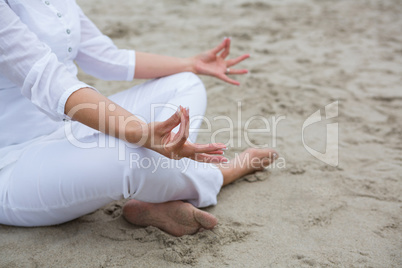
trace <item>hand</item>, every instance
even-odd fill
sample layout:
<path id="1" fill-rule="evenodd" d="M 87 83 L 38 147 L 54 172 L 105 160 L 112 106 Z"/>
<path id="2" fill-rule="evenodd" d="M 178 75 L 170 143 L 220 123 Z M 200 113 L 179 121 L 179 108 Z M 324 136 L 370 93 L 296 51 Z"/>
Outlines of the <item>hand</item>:
<path id="1" fill-rule="evenodd" d="M 188 141 L 190 121 L 189 118 L 189 110 L 180 106 L 176 113 L 164 122 L 153 122 L 148 125 L 150 136 L 148 133 L 148 140 L 145 145 L 145 147 L 153 150 L 171 159 L 179 159 L 186 157 L 200 162 L 223 163 L 228 161 L 223 155 L 223 150 L 226 150 L 226 145 L 221 143 L 209 144 L 200 144 L 192 143 Z M 177 133 L 172 132 L 173 129 L 180 124 L 179 132 Z"/>
<path id="2" fill-rule="evenodd" d="M 248 73 L 248 69 L 236 69 L 228 68 L 237 64 L 250 57 L 250 54 L 245 54 L 234 59 L 225 60 L 228 55 L 229 56 L 231 39 L 226 37 L 223 42 L 216 47 L 212 49 L 193 57 L 193 67 L 196 74 L 208 75 L 213 76 L 226 82 L 232 84 L 237 85 L 241 84 L 237 81 L 232 79 L 227 76 L 229 74 L 244 74 Z"/>

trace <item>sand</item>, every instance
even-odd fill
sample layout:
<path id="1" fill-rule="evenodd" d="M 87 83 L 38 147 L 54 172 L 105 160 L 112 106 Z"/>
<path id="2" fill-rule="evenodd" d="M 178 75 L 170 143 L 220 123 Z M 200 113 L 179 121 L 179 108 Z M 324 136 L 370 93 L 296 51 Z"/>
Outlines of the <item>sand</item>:
<path id="1" fill-rule="evenodd" d="M 353 1 L 272 0 L 259 2 L 240 0 L 225 1 L 199 0 L 129 1 L 81 0 L 77 1 L 89 17 L 122 48 L 186 57 L 210 48 L 221 41 L 224 36 L 232 36 L 232 57 L 251 52 L 251 58 L 240 65 L 252 71 L 248 75 L 238 78 L 242 86 L 235 87 L 209 77 L 202 77 L 208 92 L 207 116 L 211 121 L 212 131 L 230 127 L 228 121 L 215 116 L 224 115 L 234 120 L 233 137 L 227 130 L 216 135 L 217 140 L 232 143 L 228 155 L 232 156 L 248 146 L 246 142 L 275 147 L 282 157 L 275 167 L 240 180 L 221 191 L 217 206 L 205 209 L 219 218 L 219 225 L 213 230 L 179 238 L 173 237 L 153 227 L 143 228 L 130 225 L 121 216 L 122 201 L 113 203 L 91 214 L 63 225 L 43 228 L 20 228 L 0 226 L 0 267 L 184 267 L 189 265 L 203 267 L 402 267 L 402 109 L 402 2 L 389 0 Z M 104 82 L 81 73 L 80 78 L 108 95 L 140 82 Z M 243 133 L 248 119 L 257 115 L 267 118 L 271 128 L 259 133 Z M 325 153 L 327 129 L 330 138 L 339 133 L 338 141 L 327 142 L 330 154 L 325 160 L 333 164 L 339 159 L 338 165 L 332 166 L 311 155 L 306 148 Z M 318 109 L 326 119 L 305 127 L 303 146 L 302 133 L 303 122 Z M 266 128 L 263 121 L 253 120 L 247 128 Z M 205 132 L 199 136 L 199 142 L 208 142 L 214 132 Z M 275 132 L 272 119 L 280 119 Z M 324 115 L 336 115 L 327 120 Z M 237 111 L 241 102 L 241 116 Z M 324 112 L 327 104 L 333 105 Z"/>

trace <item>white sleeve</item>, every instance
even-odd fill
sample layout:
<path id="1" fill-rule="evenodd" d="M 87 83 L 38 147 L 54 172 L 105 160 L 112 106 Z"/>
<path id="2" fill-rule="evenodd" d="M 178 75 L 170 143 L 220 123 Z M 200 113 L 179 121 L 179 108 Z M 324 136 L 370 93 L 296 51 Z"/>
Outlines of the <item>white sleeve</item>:
<path id="1" fill-rule="evenodd" d="M 82 10 L 77 6 L 79 10 L 81 29 L 81 40 L 77 55 L 75 60 L 80 67 L 87 73 L 100 79 L 107 80 L 125 80 L 130 81 L 134 79 L 135 63 L 135 52 L 132 50 L 118 49 L 110 38 L 102 34 L 99 29 L 95 26 L 89 18 L 85 16 Z"/>
<path id="2" fill-rule="evenodd" d="M 35 34 L 29 30 L 27 26 L 21 22 L 19 18 L 4 1 L 0 1 L 0 73 L 10 80 L 21 89 L 22 94 L 41 110 L 54 120 L 61 120 L 68 117 L 64 114 L 65 103 L 70 95 L 75 91 L 84 87 L 90 87 L 87 84 L 80 82 L 74 74 L 70 73 L 64 65 L 58 61 L 57 57 L 45 43 L 41 42 Z"/>

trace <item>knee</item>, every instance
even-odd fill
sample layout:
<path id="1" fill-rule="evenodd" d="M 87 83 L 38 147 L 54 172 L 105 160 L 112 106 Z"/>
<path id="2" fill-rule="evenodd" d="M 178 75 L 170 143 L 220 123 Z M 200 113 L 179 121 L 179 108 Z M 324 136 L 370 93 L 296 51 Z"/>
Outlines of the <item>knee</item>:
<path id="1" fill-rule="evenodd" d="M 201 80 L 197 75 L 191 72 L 184 72 L 179 74 L 182 75 L 184 79 L 190 83 L 196 84 L 200 84 L 203 85 L 202 81 Z"/>
<path id="2" fill-rule="evenodd" d="M 202 83 L 198 76 L 195 74 L 191 72 L 183 72 L 179 73 L 172 75 L 175 76 L 178 80 L 183 81 L 183 80 L 187 82 Z"/>
<path id="3" fill-rule="evenodd" d="M 194 94 L 200 98 L 202 97 L 206 99 L 206 92 L 204 84 L 198 76 L 191 72 L 185 72 L 177 74 L 176 74 L 179 81 L 183 83 L 183 86 L 179 88 L 187 93 L 191 92 L 191 94 Z"/>

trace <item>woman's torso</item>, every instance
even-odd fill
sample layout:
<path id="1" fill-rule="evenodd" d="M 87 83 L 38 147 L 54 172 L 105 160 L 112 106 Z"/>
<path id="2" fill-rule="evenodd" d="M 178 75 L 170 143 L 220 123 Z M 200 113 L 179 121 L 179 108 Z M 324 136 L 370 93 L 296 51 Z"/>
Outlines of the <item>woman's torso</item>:
<path id="1" fill-rule="evenodd" d="M 71 73 L 77 75 L 77 68 L 73 61 L 77 52 L 77 47 L 80 41 L 80 24 L 77 6 L 75 2 L 66 0 L 62 1 L 51 0 L 43 1 L 37 0 L 33 1 L 13 0 L 6 1 L 12 10 L 17 14 L 20 19 L 31 31 L 35 33 L 39 40 L 49 46 L 60 62 L 64 64 Z M 7 78 L 7 74 L 0 71 L 0 149 L 13 145 L 23 143 L 40 136 L 46 135 L 51 133 L 60 127 L 63 123 L 54 121 L 38 109 L 27 99 L 21 95 L 20 88 Z"/>

